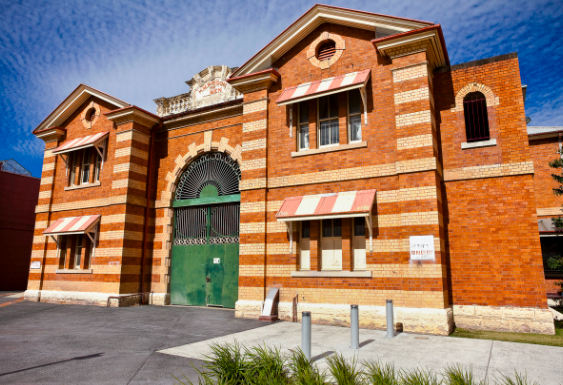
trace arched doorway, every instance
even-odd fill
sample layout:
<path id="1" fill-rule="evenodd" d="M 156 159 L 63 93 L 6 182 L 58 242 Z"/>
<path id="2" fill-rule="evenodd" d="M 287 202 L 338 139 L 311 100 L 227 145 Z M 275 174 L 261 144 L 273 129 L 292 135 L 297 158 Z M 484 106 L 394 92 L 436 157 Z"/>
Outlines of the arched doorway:
<path id="1" fill-rule="evenodd" d="M 208 153 L 194 160 L 183 173 L 178 184 L 173 204 L 174 210 L 174 237 L 171 266 L 171 304 L 205 306 L 220 306 L 233 309 L 238 298 L 239 237 L 240 211 L 240 196 L 239 185 L 241 174 L 237 162 L 222 153 Z"/>

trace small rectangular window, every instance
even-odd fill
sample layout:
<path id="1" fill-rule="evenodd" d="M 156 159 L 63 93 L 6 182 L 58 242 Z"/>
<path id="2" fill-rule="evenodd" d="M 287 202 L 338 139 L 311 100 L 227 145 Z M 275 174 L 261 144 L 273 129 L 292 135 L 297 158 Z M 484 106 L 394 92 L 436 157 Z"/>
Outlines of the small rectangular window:
<path id="1" fill-rule="evenodd" d="M 319 122 L 319 146 L 324 146 L 339 145 L 339 132 L 338 109 L 338 96 L 335 94 L 324 97 L 318 98 Z"/>
<path id="2" fill-rule="evenodd" d="M 299 103 L 299 120 L 298 124 L 299 128 L 299 134 L 298 138 L 299 142 L 299 149 L 304 150 L 309 149 L 309 101 Z"/>
<path id="3" fill-rule="evenodd" d="M 301 224 L 301 228 L 302 232 L 301 237 L 304 238 L 310 238 L 310 222 L 308 221 L 303 221 Z"/>
<path id="4" fill-rule="evenodd" d="M 322 223 L 322 236 L 325 238 L 332 237 L 332 220 L 323 220 Z"/>
<path id="5" fill-rule="evenodd" d="M 100 175 L 102 158 L 101 157 L 98 152 L 96 159 L 94 171 L 95 175 L 94 176 L 94 182 L 98 182 L 99 180 Z"/>
<path id="6" fill-rule="evenodd" d="M 70 181 L 69 186 L 73 186 L 77 184 L 76 179 L 76 171 L 79 166 L 79 153 L 75 152 L 68 156 L 70 157 L 69 161 L 70 173 Z"/>
<path id="7" fill-rule="evenodd" d="M 349 125 L 349 134 L 350 142 L 359 142 L 362 140 L 361 123 L 361 98 L 360 91 L 356 89 L 348 92 L 348 103 Z"/>
<path id="8" fill-rule="evenodd" d="M 91 148 L 88 148 L 84 150 L 84 151 L 82 167 L 82 173 L 81 184 L 85 184 L 89 183 L 90 172 L 91 160 Z"/>
<path id="9" fill-rule="evenodd" d="M 80 269 L 80 267 L 82 256 L 82 251 L 83 247 L 82 246 L 83 238 L 82 234 L 78 234 L 76 238 L 75 256 L 74 267 L 76 269 Z"/>
<path id="10" fill-rule="evenodd" d="M 362 217 L 358 217 L 360 218 L 354 218 L 354 235 L 357 236 L 365 236 L 365 219 Z"/>
<path id="11" fill-rule="evenodd" d="M 333 219 L 333 236 L 336 237 L 340 237 L 342 236 L 342 232 L 341 219 Z"/>

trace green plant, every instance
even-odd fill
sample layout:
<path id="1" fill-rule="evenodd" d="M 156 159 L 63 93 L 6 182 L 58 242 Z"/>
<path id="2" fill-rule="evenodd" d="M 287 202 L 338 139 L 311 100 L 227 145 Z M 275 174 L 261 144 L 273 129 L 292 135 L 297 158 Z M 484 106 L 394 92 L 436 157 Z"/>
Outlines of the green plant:
<path id="1" fill-rule="evenodd" d="M 521 374 L 515 371 L 515 380 L 510 377 L 505 375 L 501 375 L 501 380 L 500 385 L 540 385 L 536 382 L 531 383 L 529 381 L 526 374 Z"/>
<path id="2" fill-rule="evenodd" d="M 444 371 L 443 376 L 448 385 L 484 385 L 486 381 L 479 381 L 475 380 L 472 372 L 467 370 L 461 365 L 457 364 L 458 365 L 448 366 Z"/>
<path id="3" fill-rule="evenodd" d="M 405 371 L 401 371 L 401 380 L 403 385 L 441 385 L 443 381 L 438 380 L 437 376 L 434 372 L 418 368 L 409 372 Z"/>
<path id="4" fill-rule="evenodd" d="M 337 385 L 354 385 L 363 383 L 363 372 L 358 367 L 358 363 L 355 355 L 350 363 L 341 354 L 337 353 L 326 358 L 329 369 Z"/>
<path id="5" fill-rule="evenodd" d="M 270 384 L 275 385 L 289 384 L 289 377 L 286 363 L 286 359 L 281 353 L 280 349 L 276 347 L 273 349 L 264 345 L 264 347 L 258 346 L 244 351 L 247 358 L 247 365 L 244 374 L 244 383 L 250 385 Z"/>
<path id="6" fill-rule="evenodd" d="M 367 383 L 374 385 L 399 385 L 400 383 L 397 374 L 393 365 L 387 364 L 383 364 L 379 361 L 375 362 L 363 362 L 365 369 L 364 373 L 365 377 Z"/>
<path id="7" fill-rule="evenodd" d="M 317 366 L 309 361 L 301 349 L 300 348 L 294 351 L 293 350 L 288 366 L 292 374 L 291 381 L 293 384 L 306 385 L 322 385 L 326 383 L 326 375 L 324 372 L 320 373 Z"/>

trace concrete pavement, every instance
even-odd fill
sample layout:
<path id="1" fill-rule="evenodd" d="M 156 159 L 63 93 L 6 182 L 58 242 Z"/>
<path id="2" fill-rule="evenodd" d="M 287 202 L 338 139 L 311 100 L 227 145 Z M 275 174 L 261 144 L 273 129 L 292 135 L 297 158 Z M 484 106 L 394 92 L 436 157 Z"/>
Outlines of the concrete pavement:
<path id="1" fill-rule="evenodd" d="M 174 384 L 171 374 L 179 375 L 180 371 L 194 381 L 197 377 L 192 365 L 199 367 L 201 362 L 182 357 L 162 355 L 154 351 L 223 336 L 265 325 L 259 321 L 235 319 L 233 311 L 229 310 L 168 306 L 148 306 L 121 308 L 110 308 L 91 306 L 48 304 L 24 301 L 0 308 L 0 384 Z"/>
<path id="2" fill-rule="evenodd" d="M 515 369 L 527 373 L 529 379 L 534 380 L 543 385 L 554 385 L 563 383 L 563 347 L 556 347 L 496 341 L 458 338 L 400 333 L 393 339 L 385 338 L 387 332 L 374 330 L 360 329 L 360 350 L 350 350 L 350 329 L 336 326 L 312 325 L 312 356 L 322 356 L 328 352 L 339 352 L 349 359 L 356 355 L 361 360 L 380 360 L 385 363 L 394 364 L 396 369 L 428 368 L 439 372 L 449 365 L 460 363 L 466 367 L 471 368 L 478 379 L 486 379 L 490 381 L 500 377 L 500 374 L 512 375 Z M 233 343 L 237 341 L 242 345 L 249 347 L 261 345 L 276 346 L 289 353 L 288 349 L 298 348 L 301 344 L 301 323 L 279 322 L 271 325 L 213 339 L 166 349 L 158 351 L 164 354 L 200 360 L 211 354 L 210 343 Z M 327 368 L 325 358 L 316 361 L 321 370 Z"/>

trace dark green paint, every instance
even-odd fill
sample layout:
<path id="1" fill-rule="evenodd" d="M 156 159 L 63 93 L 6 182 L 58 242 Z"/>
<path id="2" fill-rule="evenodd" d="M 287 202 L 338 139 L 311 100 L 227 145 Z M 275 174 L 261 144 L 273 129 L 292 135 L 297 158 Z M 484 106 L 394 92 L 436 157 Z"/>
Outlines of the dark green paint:
<path id="1" fill-rule="evenodd" d="M 219 195 L 216 187 L 215 186 L 210 184 L 210 185 L 205 186 L 200 193 L 199 198 L 203 198 L 218 197 Z"/>
<path id="2" fill-rule="evenodd" d="M 213 306 L 221 306 L 233 309 L 238 298 L 239 244 L 209 244 L 211 207 L 207 207 L 207 244 L 201 245 L 173 246 L 171 268 L 171 303 L 176 305 Z M 215 263 L 217 258 L 219 263 Z"/>
<path id="3" fill-rule="evenodd" d="M 231 195 L 214 197 L 207 197 L 194 199 L 178 200 L 173 202 L 173 207 L 181 207 L 201 205 L 219 204 L 223 203 L 240 202 L 240 194 L 235 194 Z"/>

